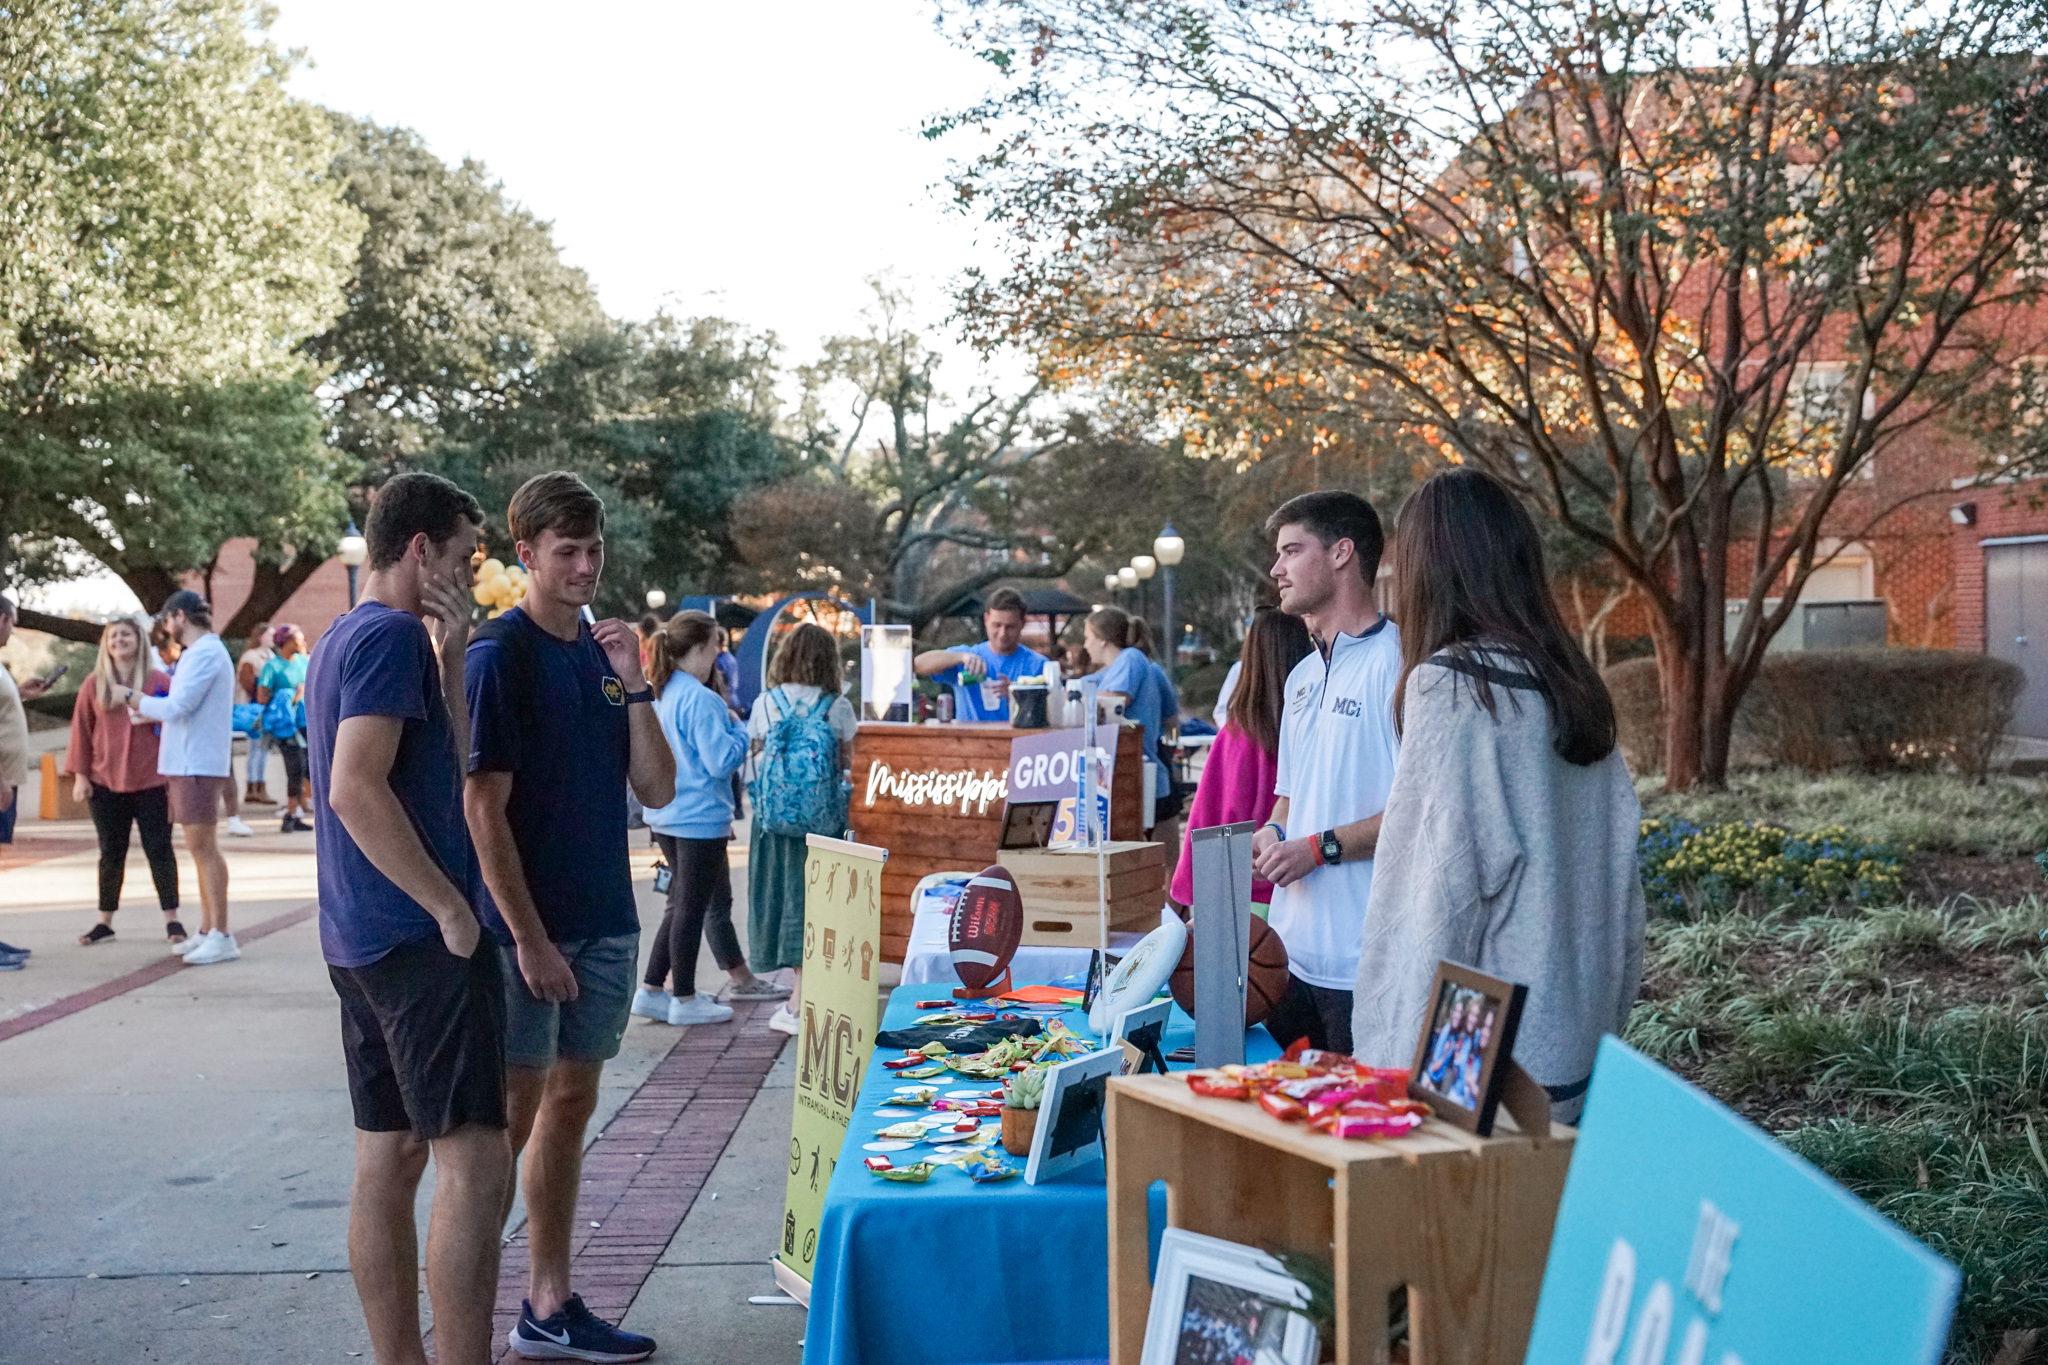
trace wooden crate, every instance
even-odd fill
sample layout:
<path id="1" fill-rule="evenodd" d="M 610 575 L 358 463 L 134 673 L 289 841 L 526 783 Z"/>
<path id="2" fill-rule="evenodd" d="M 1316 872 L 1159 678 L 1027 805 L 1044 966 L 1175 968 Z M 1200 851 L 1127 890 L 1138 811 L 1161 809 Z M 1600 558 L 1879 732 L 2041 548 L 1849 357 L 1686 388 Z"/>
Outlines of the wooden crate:
<path id="1" fill-rule="evenodd" d="M 1335 1268 L 1336 1360 L 1342 1365 L 1383 1365 L 1388 1359 L 1389 1296 L 1407 1286 L 1411 1365 L 1518 1365 L 1524 1357 L 1575 1133 L 1560 1126 L 1541 1139 L 1520 1135 L 1503 1110 L 1493 1137 L 1486 1140 L 1432 1119 L 1407 1139 L 1346 1142 L 1278 1121 L 1249 1103 L 1197 1097 L 1178 1075 L 1112 1079 L 1106 1113 L 1112 1365 L 1139 1365 L 1151 1295 L 1148 1268 L 1148 1191 L 1154 1180 L 1167 1182 L 1168 1224 L 1272 1251 L 1295 1250 L 1326 1257 Z"/>
<path id="2" fill-rule="evenodd" d="M 942 808 L 929 804 L 909 806 L 885 794 L 868 801 L 869 777 L 876 762 L 887 763 L 893 771 L 933 769 L 1001 774 L 1008 768 L 1011 740 L 1021 733 L 1006 724 L 911 725 L 863 722 L 853 747 L 850 822 L 858 841 L 891 850 L 881 881 L 883 904 L 882 952 L 885 961 L 899 963 L 905 958 L 912 920 L 911 895 L 921 877 L 940 871 L 978 871 L 998 861 L 1003 802 L 991 801 L 984 812 L 976 805 L 963 813 L 958 803 Z M 1111 833 L 1119 839 L 1138 840 L 1142 815 L 1142 739 L 1136 726 L 1120 731 L 1111 803 Z"/>
<path id="3" fill-rule="evenodd" d="M 998 861 L 1017 879 L 1026 915 L 1021 943 L 1028 946 L 1097 947 L 1102 941 L 1098 871 L 1094 852 L 1013 849 L 1003 851 Z M 1106 846 L 1106 886 L 1111 930 L 1146 929 L 1156 926 L 1165 896 L 1168 872 L 1164 844 L 1121 840 Z"/>

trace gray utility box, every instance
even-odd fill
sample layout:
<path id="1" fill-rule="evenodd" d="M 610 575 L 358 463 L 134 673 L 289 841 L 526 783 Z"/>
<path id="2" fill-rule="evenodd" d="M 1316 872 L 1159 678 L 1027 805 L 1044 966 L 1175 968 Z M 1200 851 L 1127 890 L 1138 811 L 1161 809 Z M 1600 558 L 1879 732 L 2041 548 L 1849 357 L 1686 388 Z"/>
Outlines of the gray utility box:
<path id="1" fill-rule="evenodd" d="M 1767 647 L 1767 653 L 1884 646 L 1887 640 L 1887 615 L 1885 599 L 1798 602 L 1785 624 Z M 1741 622 L 1744 603 L 1740 599 L 1726 602 L 1725 638 L 1731 643 Z M 1764 601 L 1765 613 L 1775 612 L 1783 599 L 1769 598 Z"/>

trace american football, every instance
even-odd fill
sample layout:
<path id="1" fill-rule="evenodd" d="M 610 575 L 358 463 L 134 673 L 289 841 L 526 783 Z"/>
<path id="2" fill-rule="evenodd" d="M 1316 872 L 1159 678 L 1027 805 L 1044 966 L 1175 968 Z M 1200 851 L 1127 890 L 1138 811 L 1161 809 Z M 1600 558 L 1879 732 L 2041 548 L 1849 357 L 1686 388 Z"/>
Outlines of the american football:
<path id="1" fill-rule="evenodd" d="M 949 945 L 954 969 L 965 987 L 978 990 L 1001 978 L 1018 947 L 1024 922 L 1021 894 L 1011 874 L 1000 865 L 992 865 L 973 878 L 963 890 L 952 913 L 949 930 Z"/>

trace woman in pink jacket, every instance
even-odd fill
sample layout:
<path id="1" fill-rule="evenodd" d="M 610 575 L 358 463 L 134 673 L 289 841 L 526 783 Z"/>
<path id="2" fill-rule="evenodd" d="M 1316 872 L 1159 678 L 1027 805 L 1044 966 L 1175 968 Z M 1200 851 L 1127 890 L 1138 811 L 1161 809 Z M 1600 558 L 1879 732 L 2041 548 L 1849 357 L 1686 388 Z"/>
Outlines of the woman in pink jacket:
<path id="1" fill-rule="evenodd" d="M 1294 666 L 1314 648 L 1310 635 L 1300 619 L 1270 607 L 1255 614 L 1242 648 L 1240 681 L 1229 697 L 1225 723 L 1209 751 L 1186 823 L 1182 850 L 1169 891 L 1172 901 L 1185 908 L 1192 900 L 1191 834 L 1196 829 L 1241 822 L 1265 823 L 1275 803 L 1276 756 L 1286 681 Z M 1270 903 L 1273 884 L 1254 877 L 1251 896 L 1258 907 Z"/>

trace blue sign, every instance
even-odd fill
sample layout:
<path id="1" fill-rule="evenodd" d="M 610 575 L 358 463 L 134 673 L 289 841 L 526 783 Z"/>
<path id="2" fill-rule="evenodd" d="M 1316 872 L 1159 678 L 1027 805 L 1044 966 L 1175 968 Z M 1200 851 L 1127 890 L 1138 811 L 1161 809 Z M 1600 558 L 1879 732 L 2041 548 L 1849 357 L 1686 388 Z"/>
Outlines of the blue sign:
<path id="1" fill-rule="evenodd" d="M 1957 1271 L 1758 1128 L 1612 1037 L 1603 1039 L 1555 1230 L 1525 1365 L 1933 1365 L 1941 1356 L 1960 1280 Z"/>

